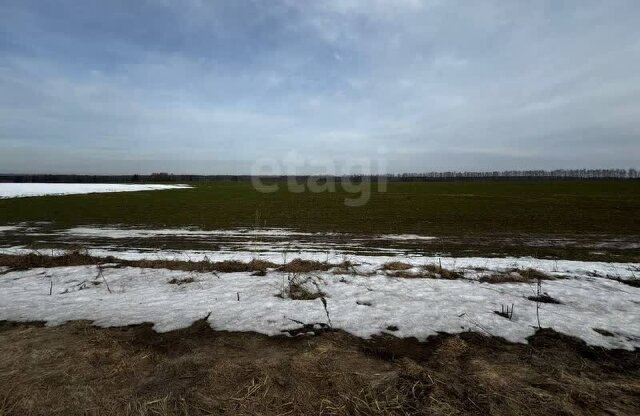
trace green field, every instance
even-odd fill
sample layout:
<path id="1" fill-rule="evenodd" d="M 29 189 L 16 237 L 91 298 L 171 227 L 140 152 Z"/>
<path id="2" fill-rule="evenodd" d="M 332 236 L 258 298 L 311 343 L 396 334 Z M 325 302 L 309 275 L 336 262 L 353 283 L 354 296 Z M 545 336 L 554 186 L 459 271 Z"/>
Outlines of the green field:
<path id="1" fill-rule="evenodd" d="M 194 189 L 163 191 L 39 197 L 0 200 L 0 225 L 28 221 L 54 221 L 56 225 L 65 226 L 84 224 L 119 224 L 153 226 L 195 226 L 208 229 L 256 225 L 257 215 L 261 227 L 294 227 L 302 230 L 368 233 L 411 233 L 433 235 L 465 235 L 469 233 L 535 233 L 559 235 L 581 234 L 640 235 L 640 181 L 567 181 L 559 182 L 541 181 L 537 182 L 501 182 L 389 183 L 387 192 L 380 193 L 373 191 L 369 202 L 361 207 L 346 207 L 343 199 L 355 196 L 342 191 L 331 193 L 290 193 L 284 186 L 276 193 L 258 193 L 249 182 L 213 182 L 194 185 Z"/>

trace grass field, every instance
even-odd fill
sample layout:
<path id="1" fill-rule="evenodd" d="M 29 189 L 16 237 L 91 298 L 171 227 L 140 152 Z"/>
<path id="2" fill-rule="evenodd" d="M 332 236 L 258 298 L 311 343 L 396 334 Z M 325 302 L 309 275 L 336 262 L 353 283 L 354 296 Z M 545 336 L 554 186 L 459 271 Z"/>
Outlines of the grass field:
<path id="1" fill-rule="evenodd" d="M 344 205 L 348 192 L 325 193 L 257 192 L 249 182 L 196 183 L 191 189 L 0 199 L 0 236 L 0 323 L 0 383 L 11 387 L 0 391 L 0 415 L 45 414 L 165 415 L 244 414 L 334 414 L 341 415 L 450 414 L 500 415 L 523 414 L 633 414 L 640 404 L 638 304 L 640 263 L 640 182 L 623 181 L 391 183 L 361 208 Z M 293 230 L 218 230 L 255 226 Z M 211 231 L 172 229 L 192 226 Z"/>
<path id="2" fill-rule="evenodd" d="M 152 226 L 195 226 L 206 229 L 256 225 L 257 215 L 261 227 L 290 227 L 302 230 L 368 233 L 411 233 L 431 235 L 465 235 L 471 233 L 535 233 L 559 235 L 581 234 L 640 235 L 640 181 L 569 181 L 557 182 L 543 181 L 538 182 L 457 182 L 435 183 L 389 183 L 387 192 L 379 193 L 373 188 L 370 201 L 362 207 L 346 207 L 343 199 L 355 196 L 340 190 L 334 193 L 290 193 L 283 185 L 276 193 L 259 193 L 247 182 L 214 182 L 194 185 L 193 189 L 148 192 L 57 196 L 0 200 L 0 225 L 28 221 L 52 221 L 61 226 L 85 224 L 118 224 Z"/>

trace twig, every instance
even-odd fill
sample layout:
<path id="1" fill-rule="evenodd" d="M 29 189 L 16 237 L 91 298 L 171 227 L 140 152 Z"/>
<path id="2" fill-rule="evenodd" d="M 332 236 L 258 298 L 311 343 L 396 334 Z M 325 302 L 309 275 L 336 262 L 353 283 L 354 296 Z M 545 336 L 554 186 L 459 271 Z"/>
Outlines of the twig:
<path id="1" fill-rule="evenodd" d="M 329 327 L 332 328 L 332 323 L 330 317 L 329 310 L 328 312 L 327 302 L 324 296 L 322 296 L 321 299 L 322 302 L 327 316 Z"/>
<path id="2" fill-rule="evenodd" d="M 536 302 L 536 315 L 537 317 L 538 329 L 541 329 L 540 318 L 539 314 L 540 304 L 539 300 L 538 300 Z M 539 277 L 537 287 L 537 300 L 540 297 L 541 293 L 541 280 Z"/>
<path id="3" fill-rule="evenodd" d="M 103 273 L 103 268 L 101 264 L 99 264 L 97 265 L 98 269 L 98 274 L 96 277 L 96 279 L 102 277 L 103 280 L 109 293 L 111 294 L 112 292 L 105 277 Z"/>

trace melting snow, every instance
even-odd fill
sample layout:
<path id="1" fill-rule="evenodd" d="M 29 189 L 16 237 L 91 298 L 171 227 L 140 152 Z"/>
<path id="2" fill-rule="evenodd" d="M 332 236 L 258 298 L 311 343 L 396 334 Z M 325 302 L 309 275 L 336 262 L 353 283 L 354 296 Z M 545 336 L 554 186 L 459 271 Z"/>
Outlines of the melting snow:
<path id="1" fill-rule="evenodd" d="M 177 237 L 205 237 L 209 236 L 242 237 L 251 238 L 259 236 L 278 237 L 303 236 L 301 235 L 310 236 L 314 234 L 293 231 L 286 229 L 250 229 L 244 228 L 225 230 L 172 229 L 155 229 L 133 228 L 97 227 L 77 227 L 66 230 L 66 233 L 74 236 L 108 238 L 116 239 L 133 238 L 147 238 L 172 236 Z"/>
<path id="2" fill-rule="evenodd" d="M 275 247 L 273 251 L 267 251 L 258 253 L 250 251 L 166 250 L 154 249 L 124 249 L 116 247 L 112 248 L 96 248 L 88 249 L 89 254 L 96 257 L 112 257 L 123 260 L 209 261 L 213 262 L 231 260 L 247 262 L 257 258 L 278 264 L 297 258 L 322 262 L 338 263 L 347 260 L 356 265 L 357 269 L 363 273 L 370 273 L 381 269 L 385 263 L 398 261 L 417 267 L 436 263 L 447 269 L 464 272 L 466 277 L 481 276 L 488 273 L 516 269 L 524 270 L 531 268 L 554 276 L 605 277 L 616 279 L 629 279 L 638 278 L 640 271 L 640 263 L 623 263 L 588 261 L 558 260 L 541 259 L 530 257 L 504 257 L 500 258 L 478 257 L 439 257 L 416 255 L 352 255 L 337 251 L 315 252 L 293 250 L 282 251 Z M 22 255 L 32 253 L 34 250 L 24 247 L 0 247 L 0 254 Z M 52 255 L 62 255 L 66 251 L 61 249 L 48 249 L 41 254 Z"/>
<path id="3" fill-rule="evenodd" d="M 70 320 L 89 319 L 101 326 L 118 326 L 149 322 L 160 332 L 186 327 L 211 312 L 209 323 L 217 330 L 248 331 L 276 335 L 299 326 L 295 321 L 307 323 L 329 323 L 321 300 L 304 301 L 278 298 L 285 276 L 275 271 L 263 277 L 251 276 L 247 273 L 213 274 L 137 268 L 104 269 L 104 281 L 93 265 L 11 272 L 0 277 L 0 320 L 26 321 L 42 320 L 53 326 Z M 470 330 L 502 337 L 512 342 L 524 342 L 537 328 L 536 303 L 525 298 L 536 290 L 529 284 L 486 284 L 471 280 L 403 279 L 378 275 L 365 277 L 324 273 L 316 276 L 318 286 L 325 294 L 332 325 L 363 338 L 385 332 L 388 326 L 398 326 L 395 336 L 423 339 L 438 332 L 454 333 Z M 640 289 L 605 279 L 569 278 L 544 282 L 544 290 L 561 301 L 560 305 L 540 304 L 541 325 L 581 338 L 590 344 L 613 348 L 640 348 Z M 508 320 L 494 313 L 502 304 L 515 305 L 514 319 Z M 195 277 L 195 282 L 181 285 L 167 284 L 170 279 L 183 279 Z M 603 336 L 592 328 L 607 330 L 615 336 Z"/>
<path id="4" fill-rule="evenodd" d="M 178 237 L 206 237 L 211 236 L 247 238 L 262 237 L 278 238 L 302 236 L 308 237 L 312 236 L 316 237 L 329 236 L 348 236 L 348 234 L 334 233 L 317 233 L 303 232 L 292 229 L 280 228 L 257 229 L 245 228 L 240 228 L 220 230 L 178 229 L 157 229 L 135 228 L 107 227 L 75 227 L 66 231 L 67 234 L 76 236 L 87 237 L 94 237 L 120 239 L 129 238 L 147 238 L 173 236 Z M 384 240 L 431 240 L 437 237 L 409 234 L 384 234 L 373 238 Z M 355 239 L 361 239 L 361 237 Z"/>
<path id="5" fill-rule="evenodd" d="M 431 240 L 436 239 L 436 237 L 430 236 L 424 236 L 412 234 L 385 234 L 379 236 L 380 239 L 399 240 Z"/>
<path id="6" fill-rule="evenodd" d="M 101 184 L 57 183 L 0 183 L 0 198 L 6 198 L 25 197 L 49 195 L 83 194 L 94 193 L 127 192 L 139 191 L 160 190 L 177 189 L 190 188 L 190 185 L 164 185 L 142 184 Z"/>
<path id="7" fill-rule="evenodd" d="M 289 249 L 288 244 L 299 244 L 292 238 L 325 234 L 302 233 L 285 229 L 242 229 L 224 230 L 112 228 L 79 227 L 64 231 L 62 235 L 80 239 L 111 238 L 110 245 L 89 246 L 89 254 L 98 257 L 112 256 L 121 260 L 248 261 L 257 258 L 279 264 L 297 258 L 335 263 L 349 260 L 361 275 L 340 274 L 338 270 L 311 273 L 311 277 L 325 295 L 333 326 L 365 338 L 382 333 L 390 326 L 398 326 L 395 336 L 423 338 L 441 331 L 453 333 L 470 330 L 503 337 L 513 342 L 524 342 L 537 328 L 536 303 L 526 299 L 536 293 L 536 284 L 520 283 L 490 284 L 479 282 L 480 276 L 517 269 L 533 268 L 558 278 L 543 282 L 543 290 L 562 304 L 540 304 L 540 324 L 580 338 L 591 344 L 612 348 L 640 348 L 640 289 L 615 280 L 638 278 L 640 264 L 537 259 L 529 257 L 486 258 L 482 257 L 431 257 L 389 249 L 380 255 L 358 255 L 345 251 L 347 246 L 319 241 L 319 248 L 301 243 L 296 249 Z M 153 322 L 157 331 L 165 331 L 185 327 L 210 313 L 209 322 L 216 330 L 253 331 L 273 335 L 298 327 L 300 323 L 329 323 L 321 300 L 301 301 L 276 297 L 288 276 L 276 271 L 260 277 L 244 273 L 219 274 L 193 273 L 165 269 L 105 268 L 103 280 L 94 266 L 73 267 L 11 271 L 0 267 L 0 320 L 43 320 L 52 325 L 75 319 L 94 320 L 97 325 L 114 326 Z M 207 240 L 214 236 L 237 238 L 242 242 L 258 236 L 259 243 L 251 243 L 260 253 L 239 244 L 235 249 L 209 250 L 175 250 L 119 246 L 118 238 L 149 238 L 168 235 Z M 408 263 L 414 271 L 427 264 L 436 264 L 463 274 L 465 279 L 451 280 L 389 277 L 382 269 L 385 263 L 394 261 Z M 515 306 L 514 318 L 510 320 L 493 313 L 504 305 Z M 4 254 L 27 254 L 33 251 L 23 247 L 0 248 Z M 429 237 L 408 235 L 388 235 L 373 238 L 416 239 Z M 195 278 L 195 282 L 180 285 L 168 284 L 169 279 Z M 65 252 L 60 249 L 47 249 L 44 253 L 54 256 Z M 0 227 L 0 232 L 15 230 L 25 225 Z"/>

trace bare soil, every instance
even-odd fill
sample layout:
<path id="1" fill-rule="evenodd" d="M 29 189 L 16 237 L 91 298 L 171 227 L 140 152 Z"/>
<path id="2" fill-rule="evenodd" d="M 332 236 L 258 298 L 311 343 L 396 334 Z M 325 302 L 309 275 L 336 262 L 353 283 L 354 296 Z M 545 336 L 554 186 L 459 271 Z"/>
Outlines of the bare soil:
<path id="1" fill-rule="evenodd" d="M 148 324 L 119 328 L 100 329 L 87 322 L 74 322 L 58 327 L 45 327 L 40 323 L 23 324 L 0 322 L 0 415 L 181 415 L 232 414 L 289 415 L 316 414 L 393 415 L 397 414 L 556 415 L 607 414 L 632 415 L 640 408 L 640 352 L 612 351 L 588 347 L 581 341 L 542 329 L 524 345 L 470 333 L 435 336 L 423 343 L 390 335 L 364 340 L 336 331 L 319 331 L 317 336 L 270 337 L 249 333 L 216 332 L 204 321 L 198 321 L 189 328 L 164 334 L 155 333 Z"/>

